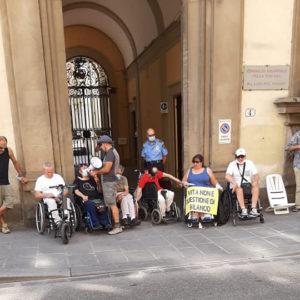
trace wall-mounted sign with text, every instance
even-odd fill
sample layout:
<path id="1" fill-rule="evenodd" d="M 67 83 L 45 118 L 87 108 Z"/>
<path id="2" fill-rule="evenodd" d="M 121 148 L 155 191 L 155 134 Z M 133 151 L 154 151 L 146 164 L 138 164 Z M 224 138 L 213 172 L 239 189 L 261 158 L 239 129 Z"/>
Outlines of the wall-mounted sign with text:
<path id="1" fill-rule="evenodd" d="M 265 65 L 267 66 L 244 66 L 243 71 L 243 89 L 246 90 L 287 90 L 289 87 L 289 66 L 271 66 Z"/>
<path id="2" fill-rule="evenodd" d="M 227 144 L 231 143 L 231 119 L 220 119 L 219 122 L 218 130 L 219 132 L 219 139 L 218 143 L 221 144 Z"/>

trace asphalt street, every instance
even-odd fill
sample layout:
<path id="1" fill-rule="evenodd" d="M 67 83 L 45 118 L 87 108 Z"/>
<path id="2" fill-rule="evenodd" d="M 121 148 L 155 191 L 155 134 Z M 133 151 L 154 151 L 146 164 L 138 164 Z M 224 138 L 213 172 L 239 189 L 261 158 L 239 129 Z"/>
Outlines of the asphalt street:
<path id="1" fill-rule="evenodd" d="M 167 299 L 256 299 L 288 300 L 288 299 L 300 299 L 300 287 L 299 283 L 300 271 L 299 266 L 300 256 L 294 256 L 270 260 L 251 262 L 242 262 L 231 264 L 214 264 L 203 267 L 183 267 L 148 269 L 119 274 L 111 274 L 96 276 L 25 282 L 1 284 L 1 300 L 29 299 L 33 300 L 62 299 Z"/>

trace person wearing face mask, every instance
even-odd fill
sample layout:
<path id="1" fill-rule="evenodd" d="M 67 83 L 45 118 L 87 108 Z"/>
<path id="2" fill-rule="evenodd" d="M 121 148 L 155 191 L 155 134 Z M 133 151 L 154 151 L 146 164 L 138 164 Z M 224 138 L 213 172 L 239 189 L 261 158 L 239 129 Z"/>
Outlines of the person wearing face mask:
<path id="1" fill-rule="evenodd" d="M 249 211 L 250 216 L 258 216 L 257 205 L 259 194 L 259 187 L 258 182 L 259 178 L 257 169 L 254 164 L 251 160 L 246 159 L 246 151 L 242 148 L 238 148 L 235 153 L 235 160 L 229 163 L 226 173 L 225 179 L 230 183 L 230 189 L 232 189 L 232 194 L 236 194 L 239 203 L 242 210 L 242 216 L 247 218 L 248 214 L 247 208 L 245 208 L 244 194 L 240 184 L 247 182 L 251 183 L 252 201 L 252 208 L 250 212 Z"/>
<path id="2" fill-rule="evenodd" d="M 164 142 L 156 138 L 154 129 L 150 128 L 148 129 L 147 130 L 147 141 L 143 144 L 143 148 L 141 154 L 141 156 L 144 160 L 145 164 L 145 168 L 156 167 L 161 171 L 163 172 L 165 163 L 166 163 L 168 152 L 164 144 Z"/>
<path id="3" fill-rule="evenodd" d="M 164 177 L 168 178 L 176 182 L 180 185 L 182 185 L 181 181 L 170 174 L 163 172 L 159 171 L 157 167 L 153 167 L 148 170 L 145 170 L 145 172 L 142 176 L 139 181 L 136 195 L 136 199 L 140 200 L 142 193 L 142 189 L 145 187 L 146 183 L 155 183 L 157 187 L 158 195 L 159 206 L 162 217 L 164 222 L 166 222 L 166 214 L 168 215 L 170 211 L 170 208 L 174 198 L 174 192 L 169 190 L 164 189 L 165 192 L 166 190 L 166 200 L 164 197 L 161 192 L 163 191 L 163 190 L 159 183 L 159 180 Z"/>
<path id="4" fill-rule="evenodd" d="M 99 180 L 97 176 L 91 177 L 87 169 L 89 167 L 85 164 L 81 164 L 78 171 L 78 175 L 75 179 L 73 184 L 75 185 L 74 192 L 77 196 L 81 198 L 83 202 L 85 208 L 89 213 L 92 219 L 93 229 L 97 230 L 108 224 L 105 215 L 103 220 L 100 216 L 95 205 L 94 205 L 93 201 L 99 201 L 100 197 L 99 193 L 101 192 L 101 188 Z"/>
<path id="5" fill-rule="evenodd" d="M 116 176 L 118 180 L 117 183 L 117 203 L 120 203 L 122 214 L 122 225 L 126 226 L 131 225 L 136 225 L 140 224 L 139 220 L 136 217 L 136 212 L 132 195 L 129 192 L 128 180 L 127 179 L 123 174 L 125 168 L 123 165 L 119 165 L 119 168 L 118 173 Z"/>
<path id="6" fill-rule="evenodd" d="M 9 147 L 7 147 L 7 140 L 5 136 L 0 136 L 0 220 L 2 233 L 6 234 L 10 232 L 10 230 L 4 219 L 4 215 L 7 209 L 13 209 L 13 203 L 14 197 L 13 192 L 11 186 L 9 182 L 9 160 L 11 160 L 13 164 L 16 171 L 17 171 L 19 180 L 22 184 L 26 184 L 28 181 L 22 174 L 19 164 L 14 155 L 13 150 Z"/>

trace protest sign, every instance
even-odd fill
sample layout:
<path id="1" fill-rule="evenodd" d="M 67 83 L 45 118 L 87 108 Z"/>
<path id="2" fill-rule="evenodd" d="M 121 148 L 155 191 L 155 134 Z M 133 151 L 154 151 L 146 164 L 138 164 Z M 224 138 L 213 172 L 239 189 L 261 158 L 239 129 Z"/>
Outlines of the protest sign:
<path id="1" fill-rule="evenodd" d="M 219 193 L 218 189 L 214 188 L 206 187 L 189 187 L 186 192 L 186 214 L 187 214 L 191 211 L 204 213 L 216 215 L 218 207 Z"/>

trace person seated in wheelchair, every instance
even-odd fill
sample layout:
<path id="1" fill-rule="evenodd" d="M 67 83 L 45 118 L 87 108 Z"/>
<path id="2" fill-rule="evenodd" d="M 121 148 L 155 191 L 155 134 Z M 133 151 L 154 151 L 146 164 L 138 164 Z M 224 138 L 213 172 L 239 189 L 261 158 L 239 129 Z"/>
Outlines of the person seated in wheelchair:
<path id="1" fill-rule="evenodd" d="M 101 216 L 99 213 L 95 204 L 100 201 L 100 197 L 101 187 L 98 176 L 96 174 L 93 178 L 89 173 L 87 169 L 88 169 L 88 164 L 80 164 L 78 171 L 78 175 L 75 179 L 73 184 L 75 185 L 74 191 L 75 195 L 79 197 L 82 201 L 86 210 L 90 215 L 93 227 L 94 230 L 101 229 L 107 224 L 106 219 L 102 220 Z"/>
<path id="2" fill-rule="evenodd" d="M 56 186 L 61 185 L 65 186 L 65 182 L 63 178 L 58 174 L 54 173 L 54 166 L 51 162 L 47 162 L 43 164 L 44 174 L 39 177 L 36 182 L 34 190 L 36 199 L 43 199 L 43 203 L 47 205 L 49 214 L 51 215 L 53 219 L 58 228 L 61 224 L 61 218 L 59 215 L 57 204 L 61 202 L 61 196 L 60 191 L 52 186 Z M 71 211 L 70 201 L 67 197 L 67 208 Z M 68 191 L 66 188 L 63 192 L 64 195 L 67 195 Z M 69 216 L 68 210 L 66 211 L 66 215 Z"/>
<path id="3" fill-rule="evenodd" d="M 257 206 L 259 195 L 259 187 L 258 183 L 259 177 L 257 169 L 254 164 L 251 160 L 246 159 L 246 151 L 242 148 L 238 148 L 235 153 L 235 160 L 229 163 L 226 173 L 225 177 L 228 183 L 230 183 L 230 188 L 233 194 L 235 194 L 242 211 L 241 214 L 242 217 L 256 217 L 261 214 L 257 211 Z M 245 205 L 245 197 L 243 189 L 244 184 L 245 185 L 244 189 L 251 189 L 251 193 L 252 195 L 249 199 L 252 197 L 251 202 L 251 209 L 248 216 L 248 211 Z"/>
<path id="4" fill-rule="evenodd" d="M 125 168 L 123 165 L 119 165 L 119 168 L 116 176 L 117 176 L 118 181 L 117 182 L 117 203 L 119 203 L 121 207 L 122 217 L 121 223 L 125 226 L 134 225 L 132 226 L 136 225 L 140 224 L 140 223 L 136 216 L 136 210 L 133 197 L 129 192 L 128 180 L 127 179 L 123 174 Z"/>
<path id="5" fill-rule="evenodd" d="M 155 183 L 157 188 L 158 196 L 159 210 L 160 208 L 161 215 L 164 221 L 166 221 L 166 218 L 169 216 L 170 212 L 170 208 L 174 198 L 174 192 L 169 190 L 164 190 L 160 187 L 159 180 L 162 178 L 168 178 L 176 182 L 180 185 L 182 185 L 182 182 L 178 179 L 171 175 L 167 173 L 159 171 L 157 167 L 153 167 L 148 170 L 145 170 L 144 174 L 142 176 L 139 181 L 136 195 L 136 199 L 140 199 L 141 198 L 142 190 L 148 182 L 149 183 Z M 162 193 L 164 191 L 165 191 L 166 195 L 165 198 Z"/>
<path id="6" fill-rule="evenodd" d="M 214 175 L 212 170 L 204 165 L 204 157 L 200 154 L 196 154 L 192 159 L 193 167 L 187 170 L 181 182 L 186 182 L 195 186 L 202 187 L 215 187 L 222 191 L 223 189 L 221 185 L 217 181 Z M 201 220 L 206 222 L 210 221 L 213 217 L 212 215 L 203 213 L 194 212 L 190 212 L 188 218 L 188 222 L 197 222 Z M 198 227 L 202 228 L 201 221 Z"/>

